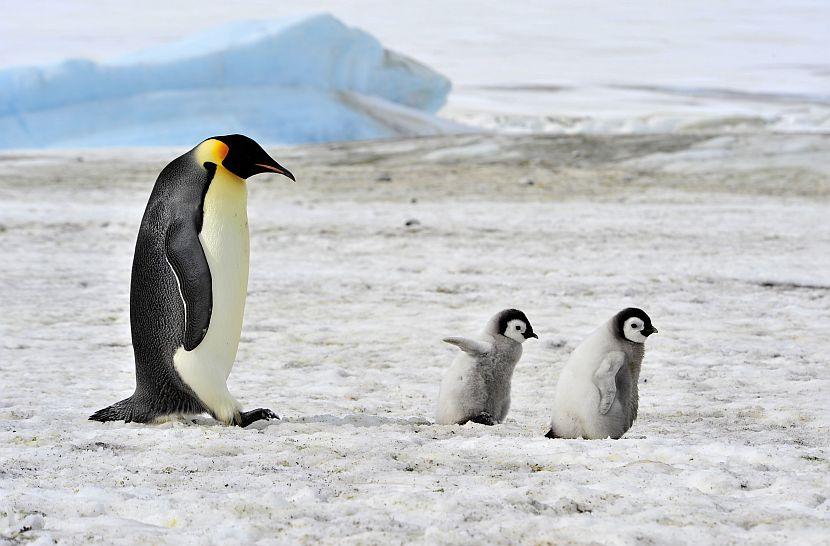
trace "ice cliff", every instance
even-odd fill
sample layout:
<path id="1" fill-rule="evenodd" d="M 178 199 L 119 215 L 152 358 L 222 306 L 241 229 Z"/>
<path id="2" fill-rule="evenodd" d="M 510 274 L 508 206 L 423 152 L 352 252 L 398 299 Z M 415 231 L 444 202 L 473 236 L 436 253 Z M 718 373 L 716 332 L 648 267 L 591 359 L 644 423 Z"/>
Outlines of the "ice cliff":
<path id="1" fill-rule="evenodd" d="M 385 49 L 377 39 L 358 29 L 350 28 L 329 14 L 265 21 L 237 21 L 102 64 L 87 60 L 69 60 L 57 65 L 1 69 L 0 74 L 0 148 L 135 146 L 191 145 L 209 135 L 242 132 L 266 144 L 285 144 L 365 139 L 448 132 L 459 128 L 433 115 L 444 103 L 451 86 L 448 79 L 416 61 Z"/>

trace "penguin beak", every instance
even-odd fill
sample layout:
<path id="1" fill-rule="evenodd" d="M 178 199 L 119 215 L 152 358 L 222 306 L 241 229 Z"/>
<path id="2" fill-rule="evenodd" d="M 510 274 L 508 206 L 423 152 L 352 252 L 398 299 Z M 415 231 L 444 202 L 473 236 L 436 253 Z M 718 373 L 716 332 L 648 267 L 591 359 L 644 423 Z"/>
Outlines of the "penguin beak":
<path id="1" fill-rule="evenodd" d="M 271 160 L 273 161 L 266 164 L 262 163 L 256 163 L 255 165 L 263 170 L 259 172 L 263 173 L 268 172 L 274 172 L 285 176 L 296 182 L 296 180 L 293 174 L 285 168 L 275 161 Z"/>
<path id="2" fill-rule="evenodd" d="M 527 339 L 532 338 L 538 339 L 538 335 L 534 332 L 530 332 L 529 334 L 525 335 L 526 340 Z"/>
<path id="3" fill-rule="evenodd" d="M 646 337 L 650 336 L 651 334 L 658 333 L 658 330 L 652 326 L 648 326 L 650 327 L 647 327 L 642 330 L 642 334 Z"/>

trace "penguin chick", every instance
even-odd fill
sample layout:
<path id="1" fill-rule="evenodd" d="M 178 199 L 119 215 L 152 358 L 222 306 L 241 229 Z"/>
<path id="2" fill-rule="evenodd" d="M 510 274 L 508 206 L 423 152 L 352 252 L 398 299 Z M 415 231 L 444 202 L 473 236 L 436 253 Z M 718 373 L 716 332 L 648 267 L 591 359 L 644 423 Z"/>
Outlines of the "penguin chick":
<path id="1" fill-rule="evenodd" d="M 647 314 L 639 308 L 625 308 L 596 330 L 575 349 L 561 373 L 556 388 L 551 428 L 545 437 L 552 438 L 618 439 L 631 427 L 637 416 L 638 406 L 638 381 L 644 353 L 644 343 L 649 335 L 657 332 Z"/>
<path id="2" fill-rule="evenodd" d="M 155 422 L 174 416 L 207 412 L 222 423 L 245 426 L 257 420 L 277 418 L 270 410 L 262 408 L 244 412 L 228 390 L 226 382 L 235 360 L 242 327 L 249 268 L 249 233 L 247 215 L 247 178 L 262 173 L 278 173 L 293 180 L 294 176 L 272 158 L 253 140 L 242 135 L 226 135 L 209 138 L 167 165 L 159 175 L 149 199 L 138 233 L 133 262 L 130 298 L 130 315 L 137 385 L 133 395 L 93 414 L 89 419 L 98 421 Z"/>
<path id="3" fill-rule="evenodd" d="M 522 354 L 522 343 L 530 338 L 538 338 L 525 314 L 517 309 L 505 309 L 491 318 L 478 340 L 450 336 L 442 341 L 458 346 L 463 352 L 457 356 L 444 377 L 440 386 L 437 419 L 438 424 L 464 424 L 470 421 L 487 425 L 501 423 L 507 415 L 510 405 L 511 380 L 514 369 Z"/>

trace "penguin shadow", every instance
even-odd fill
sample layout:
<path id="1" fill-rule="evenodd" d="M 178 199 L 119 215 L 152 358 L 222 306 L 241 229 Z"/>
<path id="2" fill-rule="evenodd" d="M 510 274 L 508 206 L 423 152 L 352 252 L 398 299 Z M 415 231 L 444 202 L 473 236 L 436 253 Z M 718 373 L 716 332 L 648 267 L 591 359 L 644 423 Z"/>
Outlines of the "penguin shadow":
<path id="1" fill-rule="evenodd" d="M 244 430 L 263 430 L 270 427 L 288 423 L 309 424 L 316 423 L 337 426 L 349 425 L 357 427 L 377 427 L 387 425 L 402 425 L 406 426 L 419 425 L 433 425 L 431 421 L 419 417 L 403 418 L 392 418 L 377 416 L 357 414 L 338 416 L 326 414 L 307 416 L 285 417 L 278 419 L 256 421 L 247 426 Z M 217 427 L 226 428 L 227 425 L 208 416 L 195 416 L 193 417 L 181 417 L 158 424 L 162 426 L 173 426 L 177 425 L 205 427 Z"/>
<path id="2" fill-rule="evenodd" d="M 433 423 L 425 419 L 416 417 L 406 418 L 394 418 L 371 415 L 357 414 L 353 414 L 342 416 L 337 416 L 329 414 L 293 417 L 287 417 L 281 421 L 288 423 L 318 423 L 336 426 L 349 425 L 357 427 L 377 427 L 385 425 L 403 425 L 407 426 L 416 425 L 431 425 Z"/>
<path id="3" fill-rule="evenodd" d="M 207 427 L 230 428 L 235 428 L 213 418 L 208 416 L 180 416 L 175 418 L 167 419 L 162 422 L 156 423 L 156 426 L 165 427 L 177 426 L 194 427 Z M 253 422 L 242 430 L 263 430 L 271 426 L 279 424 L 285 420 L 282 419 L 274 419 L 270 420 L 262 420 Z"/>

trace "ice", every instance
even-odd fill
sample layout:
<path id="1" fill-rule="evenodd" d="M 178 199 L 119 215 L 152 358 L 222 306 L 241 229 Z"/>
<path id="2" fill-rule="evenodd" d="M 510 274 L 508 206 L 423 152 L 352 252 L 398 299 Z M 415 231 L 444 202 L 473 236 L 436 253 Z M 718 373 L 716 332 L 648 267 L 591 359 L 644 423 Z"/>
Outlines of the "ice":
<path id="1" fill-rule="evenodd" d="M 304 143 L 436 133 L 461 129 L 458 125 L 440 120 L 431 115 L 444 104 L 451 85 L 448 79 L 421 64 L 384 48 L 372 35 L 347 26 L 329 14 L 264 21 L 237 21 L 193 34 L 178 41 L 101 63 L 88 60 L 69 60 L 56 65 L 10 68 L 0 71 L 0 148 L 190 145 L 212 134 L 244 133 L 264 143 Z"/>
<path id="2" fill-rule="evenodd" d="M 353 0 L 310 0 L 303 2 L 233 3 L 210 0 L 144 0 L 141 9 L 100 0 L 30 1 L 16 5 L 13 15 L 0 20 L 0 65 L 53 62 L 72 56 L 104 60 L 181 37 L 198 30 L 240 19 L 299 17 L 310 10 L 325 11 L 377 37 L 387 47 L 410 55 L 450 78 L 454 87 L 439 115 L 464 124 L 495 131 L 567 133 L 753 132 L 758 130 L 826 133 L 830 127 L 830 71 L 828 67 L 830 3 L 821 0 L 700 2 L 682 0 L 610 2 L 523 0 L 506 5 L 498 0 L 457 0 L 437 11 L 432 0 L 414 0 L 404 3 L 364 0 L 357 9 Z M 48 26 L 41 23 L 48 12 Z"/>

